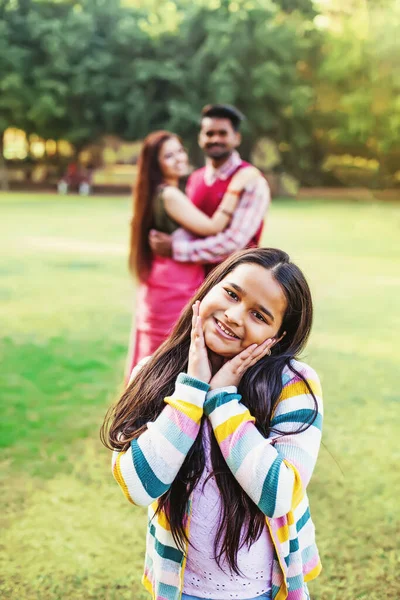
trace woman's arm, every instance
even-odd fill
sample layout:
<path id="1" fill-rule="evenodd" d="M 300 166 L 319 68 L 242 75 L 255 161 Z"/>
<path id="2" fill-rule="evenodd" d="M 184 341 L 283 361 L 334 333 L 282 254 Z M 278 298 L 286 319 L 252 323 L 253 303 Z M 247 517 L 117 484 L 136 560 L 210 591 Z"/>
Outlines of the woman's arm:
<path id="1" fill-rule="evenodd" d="M 173 482 L 198 434 L 203 413 L 203 405 L 209 385 L 185 374 L 181 373 L 177 379 L 174 393 L 165 399 L 166 406 L 155 421 L 147 424 L 147 430 L 136 439 L 132 441 L 127 451 L 113 452 L 112 467 L 114 476 L 129 501 L 135 505 L 147 506 L 167 491 Z"/>
<path id="2" fill-rule="evenodd" d="M 320 382 L 317 375 L 310 367 L 306 367 L 304 374 L 317 399 L 318 405 L 318 414 L 313 424 L 304 433 L 294 433 L 312 417 L 314 402 L 303 380 L 296 375 L 285 384 L 271 421 L 271 426 L 291 435 L 281 436 L 272 433 L 266 440 L 254 425 L 255 419 L 241 402 L 241 396 L 226 390 L 216 390 L 209 393 L 204 406 L 204 411 L 209 417 L 217 441 L 228 466 L 240 485 L 266 516 L 273 518 L 283 516 L 298 505 L 304 495 L 315 465 L 320 445 L 322 422 L 322 402 Z"/>
<path id="3" fill-rule="evenodd" d="M 198 236 L 204 237 L 217 234 L 224 230 L 229 223 L 238 204 L 240 196 L 245 187 L 257 177 L 260 176 L 258 171 L 253 167 L 247 167 L 242 169 L 233 177 L 227 190 L 219 206 L 211 218 L 206 215 L 192 203 L 186 195 L 177 188 L 169 185 L 162 190 L 165 210 L 169 216 L 186 230 Z"/>

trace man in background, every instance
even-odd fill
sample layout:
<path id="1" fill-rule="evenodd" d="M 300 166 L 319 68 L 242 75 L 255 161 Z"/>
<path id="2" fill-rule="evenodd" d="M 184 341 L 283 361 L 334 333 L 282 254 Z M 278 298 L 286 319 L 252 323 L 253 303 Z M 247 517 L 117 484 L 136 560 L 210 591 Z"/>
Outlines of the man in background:
<path id="1" fill-rule="evenodd" d="M 270 192 L 267 182 L 263 177 L 255 176 L 254 180 L 247 185 L 241 194 L 240 200 L 229 225 L 224 231 L 216 235 L 203 238 L 196 238 L 180 229 L 171 236 L 154 230 L 150 231 L 150 245 L 154 253 L 163 256 L 168 256 L 179 262 L 196 262 L 207 263 L 211 266 L 221 262 L 232 253 L 238 250 L 259 245 L 264 221 L 270 202 Z M 206 166 L 193 172 L 187 182 L 186 193 L 195 205 L 210 217 L 215 212 L 234 174 L 240 169 L 250 164 L 242 160 L 237 150 L 241 142 L 240 125 L 244 118 L 241 112 L 233 106 L 221 104 L 206 105 L 201 112 L 201 124 L 198 141 L 201 148 L 206 156 Z"/>

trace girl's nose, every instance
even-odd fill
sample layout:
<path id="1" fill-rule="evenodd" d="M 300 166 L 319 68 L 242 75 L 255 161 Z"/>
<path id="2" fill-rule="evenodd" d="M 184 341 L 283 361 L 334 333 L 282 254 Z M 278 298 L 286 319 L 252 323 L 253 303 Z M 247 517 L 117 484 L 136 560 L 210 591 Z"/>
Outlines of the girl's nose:
<path id="1" fill-rule="evenodd" d="M 229 322 L 238 326 L 242 326 L 243 324 L 243 316 L 241 308 L 238 306 L 234 307 L 231 307 L 225 311 L 225 316 Z"/>

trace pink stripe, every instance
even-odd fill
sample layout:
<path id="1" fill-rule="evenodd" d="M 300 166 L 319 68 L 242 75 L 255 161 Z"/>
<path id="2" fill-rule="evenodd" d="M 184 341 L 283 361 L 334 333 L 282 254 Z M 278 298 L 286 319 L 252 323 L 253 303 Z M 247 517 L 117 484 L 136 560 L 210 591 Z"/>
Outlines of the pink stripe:
<path id="1" fill-rule="evenodd" d="M 251 429 L 254 425 L 253 423 L 245 422 L 239 426 L 239 428 L 232 432 L 220 445 L 221 450 L 224 457 L 229 456 L 230 452 L 234 450 L 235 444 L 243 438 L 247 433 L 247 429 Z"/>
<path id="2" fill-rule="evenodd" d="M 195 422 L 186 415 L 180 412 L 169 405 L 167 405 L 165 412 L 165 416 L 174 424 L 184 433 L 190 437 L 191 439 L 195 440 L 199 431 L 199 423 Z"/>
<path id="3" fill-rule="evenodd" d="M 304 574 L 308 573 L 314 569 L 319 563 L 319 557 L 317 553 L 316 555 L 311 558 L 307 563 L 303 565 L 303 572 Z"/>
<path id="4" fill-rule="evenodd" d="M 302 588 L 295 590 L 290 590 L 288 591 L 287 600 L 303 600 L 303 586 Z"/>
<path id="5" fill-rule="evenodd" d="M 304 382 L 299 376 L 295 375 L 286 385 L 290 385 L 295 383 Z"/>

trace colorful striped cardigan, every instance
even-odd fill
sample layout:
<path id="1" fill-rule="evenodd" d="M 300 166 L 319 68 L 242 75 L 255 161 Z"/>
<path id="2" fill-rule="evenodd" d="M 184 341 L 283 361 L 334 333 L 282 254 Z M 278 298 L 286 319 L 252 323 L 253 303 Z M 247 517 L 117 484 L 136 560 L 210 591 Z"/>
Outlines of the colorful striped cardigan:
<path id="1" fill-rule="evenodd" d="M 272 572 L 272 600 L 304 600 L 304 583 L 316 578 L 322 569 L 315 541 L 315 529 L 311 519 L 306 489 L 316 462 L 321 439 L 322 411 L 321 389 L 317 373 L 305 364 L 294 360 L 293 366 L 304 375 L 318 401 L 318 414 L 312 425 L 304 432 L 282 437 L 273 434 L 266 440 L 253 424 L 255 420 L 241 401 L 241 397 L 233 387 L 210 391 L 208 384 L 183 374 L 178 375 L 173 395 L 165 399 L 166 405 L 159 416 L 138 439 L 134 440 L 127 451 L 113 453 L 113 473 L 128 500 L 134 504 L 149 507 L 145 570 L 142 582 L 154 600 L 179 600 L 182 594 L 185 565 L 185 555 L 174 542 L 164 513 L 155 514 L 158 499 L 169 489 L 198 433 L 203 415 L 209 418 L 217 441 L 229 468 L 242 487 L 264 514 L 275 550 Z M 286 367 L 283 373 L 283 388 L 272 417 L 271 426 L 288 433 L 297 431 L 301 425 L 310 421 L 315 404 L 303 380 Z M 186 528 L 190 537 L 190 501 Z"/>

